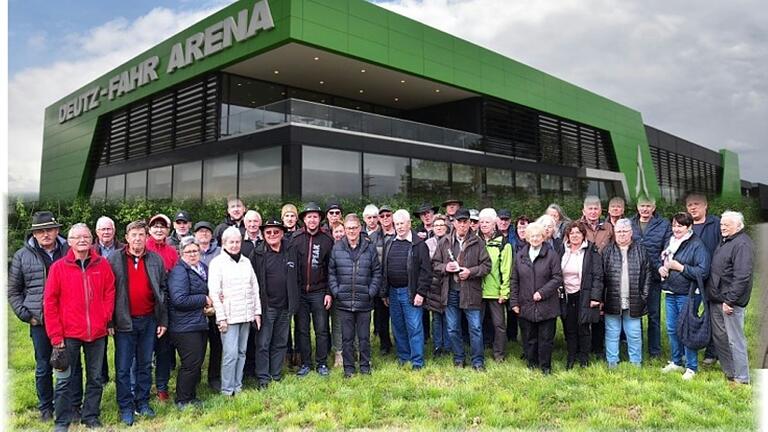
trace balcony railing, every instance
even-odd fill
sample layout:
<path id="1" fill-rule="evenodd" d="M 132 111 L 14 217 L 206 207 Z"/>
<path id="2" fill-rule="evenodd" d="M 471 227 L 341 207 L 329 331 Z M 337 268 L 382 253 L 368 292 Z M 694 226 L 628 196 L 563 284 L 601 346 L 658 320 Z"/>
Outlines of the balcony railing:
<path id="1" fill-rule="evenodd" d="M 373 135 L 448 146 L 458 148 L 480 150 L 482 142 L 482 135 L 420 123 L 376 114 L 291 98 L 226 116 L 226 123 L 221 129 L 228 132 L 221 137 L 227 138 L 256 132 L 265 129 L 288 124 L 295 124 L 369 134 Z"/>

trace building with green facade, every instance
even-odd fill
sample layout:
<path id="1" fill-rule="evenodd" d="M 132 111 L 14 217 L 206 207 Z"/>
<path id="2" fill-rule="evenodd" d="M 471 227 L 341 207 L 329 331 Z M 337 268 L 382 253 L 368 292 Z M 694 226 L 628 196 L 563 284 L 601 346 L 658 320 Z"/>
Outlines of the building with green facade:
<path id="1" fill-rule="evenodd" d="M 531 67 L 362 0 L 240 0 L 99 77 L 46 109 L 40 197 L 90 196 L 96 199 L 150 198 L 209 199 L 236 193 L 244 197 L 269 195 L 297 197 L 423 195 L 491 198 L 512 195 L 556 195 L 593 193 L 605 198 L 619 194 L 631 199 L 642 193 L 674 200 L 690 189 L 714 195 L 741 193 L 737 154 L 729 151 L 714 152 L 644 124 L 641 113 Z"/>

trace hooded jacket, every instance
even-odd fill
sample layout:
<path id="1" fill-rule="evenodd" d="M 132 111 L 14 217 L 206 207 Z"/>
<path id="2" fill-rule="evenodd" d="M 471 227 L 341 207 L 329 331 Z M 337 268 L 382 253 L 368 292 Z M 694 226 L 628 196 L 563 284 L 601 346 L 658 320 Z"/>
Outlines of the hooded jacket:
<path id="1" fill-rule="evenodd" d="M 458 282 L 460 289 L 460 309 L 480 309 L 482 305 L 482 280 L 490 272 L 491 262 L 482 239 L 470 230 L 466 235 L 462 251 L 455 257 L 461 267 L 469 268 L 470 274 L 468 279 Z M 437 249 L 432 259 L 433 271 L 441 278 L 440 285 L 436 287 L 440 289 L 439 297 L 446 302 L 440 306 L 444 309 L 447 305 L 448 293 L 450 287 L 450 279 L 455 275 L 445 271 L 446 264 L 452 261 L 448 252 L 453 248 L 453 244 L 456 240 L 455 232 L 443 237 L 438 243 Z"/>
<path id="2" fill-rule="evenodd" d="M 328 286 L 328 264 L 331 251 L 334 245 L 334 241 L 332 237 L 321 229 L 312 235 L 304 228 L 303 228 L 295 233 L 291 241 L 291 245 L 295 248 L 297 256 L 298 278 L 300 292 L 305 294 L 315 292 L 322 292 L 327 295 L 331 295 Z"/>
<path id="3" fill-rule="evenodd" d="M 166 272 L 170 272 L 176 264 L 179 258 L 176 248 L 168 244 L 165 240 L 161 242 L 156 241 L 152 236 L 147 236 L 146 246 L 147 250 L 151 251 L 159 255 L 162 259 Z"/>
<path id="4" fill-rule="evenodd" d="M 754 246 L 752 241 L 743 230 L 734 235 L 724 238 L 716 249 L 712 259 L 710 276 L 705 285 L 709 301 L 728 304 L 730 306 L 746 307 L 751 296 L 754 255 Z"/>
<path id="5" fill-rule="evenodd" d="M 29 233 L 25 245 L 14 254 L 9 271 L 8 288 L 8 298 L 13 311 L 20 320 L 28 322 L 34 317 L 42 324 L 44 324 L 43 302 L 44 290 L 48 273 L 45 262 L 48 258 L 41 255 L 46 253 L 39 248 L 33 236 Z M 53 258 L 57 259 L 67 254 L 69 247 L 65 238 L 58 235 L 56 239 L 58 249 Z"/>
<path id="6" fill-rule="evenodd" d="M 169 320 L 168 331 L 173 332 L 195 332 L 208 330 L 208 320 L 203 311 L 208 295 L 207 281 L 188 264 L 181 259 L 168 275 L 169 305 Z M 201 262 L 206 274 L 208 274 L 208 267 Z"/>
<path id="7" fill-rule="evenodd" d="M 378 255 L 375 245 L 365 237 L 361 236 L 356 250 L 352 249 L 346 236 L 334 244 L 329 260 L 329 275 L 328 280 L 330 290 L 335 300 L 335 305 L 338 309 L 351 312 L 363 312 L 372 310 L 374 298 L 380 290 L 382 277 Z"/>
<path id="8" fill-rule="evenodd" d="M 652 283 L 660 283 L 660 276 L 657 270 L 662 265 L 661 258 L 661 253 L 665 243 L 672 235 L 670 222 L 666 219 L 654 212 L 647 225 L 644 233 L 640 228 L 639 214 L 637 214 L 631 219 L 632 227 L 632 243 L 637 243 L 641 245 L 646 249 L 648 256 L 649 264 L 652 270 L 649 276 Z"/>
<path id="9" fill-rule="evenodd" d="M 115 306 L 111 325 L 119 332 L 132 332 L 132 319 L 130 313 L 130 303 L 128 283 L 128 246 L 118 253 L 113 253 L 108 259 L 115 277 Z M 151 289 L 154 295 L 154 316 L 158 326 L 168 327 L 167 298 L 168 297 L 167 274 L 161 257 L 153 252 L 146 250 L 139 259 L 143 260 Z"/>
<path id="10" fill-rule="evenodd" d="M 245 238 L 245 231 L 246 233 L 245 225 L 242 218 L 238 221 L 233 220 L 229 214 L 227 214 L 224 219 L 223 222 L 216 226 L 213 233 L 213 239 L 215 239 L 220 246 L 222 243 L 221 238 L 223 231 L 227 228 L 231 226 L 235 226 L 239 229 L 241 234 L 241 238 Z"/>
<path id="11" fill-rule="evenodd" d="M 433 272 L 428 248 L 424 240 L 417 236 L 418 233 L 411 231 L 412 241 L 406 264 L 408 277 L 409 299 L 412 304 L 416 294 L 418 294 L 426 299 L 429 294 Z M 386 240 L 382 256 L 382 275 L 383 281 L 380 294 L 382 298 L 388 298 L 391 287 L 388 278 L 388 269 L 391 247 L 397 236 Z"/>
<path id="12" fill-rule="evenodd" d="M 512 274 L 509 308 L 520 306 L 519 316 L 528 321 L 539 322 L 556 318 L 560 313 L 560 301 L 558 291 L 563 282 L 560 258 L 559 254 L 547 243 L 543 243 L 536 259 L 532 262 L 529 256 L 530 245 L 526 244 L 516 255 L 514 270 Z M 537 291 L 541 296 L 541 300 L 536 303 L 532 298 Z"/>
<path id="13" fill-rule="evenodd" d="M 509 299 L 510 291 L 510 281 L 513 268 L 513 258 L 512 245 L 505 241 L 503 236 L 499 235 L 485 243 L 487 252 L 491 261 L 491 270 L 483 279 L 483 299 Z"/>
<path id="14" fill-rule="evenodd" d="M 82 263 L 76 259 L 73 251 L 69 250 L 66 256 L 53 264 L 45 286 L 44 303 L 47 316 L 45 326 L 52 345 L 58 345 L 66 338 L 76 339 L 86 342 L 92 342 L 107 335 L 107 328 L 112 316 L 115 304 L 115 278 L 108 262 L 89 248 L 89 256 Z"/>
<path id="15" fill-rule="evenodd" d="M 255 321 L 255 317 L 262 314 L 258 282 L 250 260 L 241 254 L 236 262 L 225 250 L 212 260 L 209 268 L 208 291 L 216 312 L 216 322 L 225 321 L 229 324 L 237 324 Z"/>
<path id="16" fill-rule="evenodd" d="M 684 266 L 683 272 L 670 271 L 668 277 L 662 281 L 662 290 L 679 295 L 688 295 L 691 288 L 697 289 L 697 277 L 704 281 L 709 277 L 710 269 L 710 257 L 705 245 L 694 233 L 693 235 L 682 243 L 679 247 L 673 258 Z M 671 240 L 670 236 L 665 245 L 665 250 L 669 245 Z"/>
<path id="17" fill-rule="evenodd" d="M 587 221 L 585 216 L 583 216 L 578 220 L 585 224 L 587 230 L 587 234 L 586 236 L 587 240 L 594 244 L 600 254 L 607 246 L 612 243 L 614 235 L 613 232 L 613 227 L 611 223 L 601 218 L 598 222 L 596 228 L 593 228 L 591 224 Z"/>
<path id="18" fill-rule="evenodd" d="M 703 224 L 693 224 L 693 230 L 703 243 L 711 258 L 715 250 L 722 240 L 720 228 L 720 218 L 714 215 L 707 215 Z"/>
<path id="19" fill-rule="evenodd" d="M 647 300 L 651 284 L 649 273 L 654 271 L 650 265 L 647 251 L 643 246 L 633 241 L 629 246 L 627 253 L 629 284 L 629 310 L 631 318 L 639 318 L 647 313 Z M 602 253 L 603 266 L 604 310 L 606 314 L 621 315 L 621 288 L 622 256 L 620 248 L 616 243 L 611 243 Z"/>
<path id="20" fill-rule="evenodd" d="M 295 248 L 288 239 L 283 238 L 281 248 L 281 254 L 284 254 L 285 260 L 285 268 L 281 270 L 286 272 L 286 284 L 288 304 L 288 312 L 291 316 L 296 313 L 298 306 L 298 294 L 299 296 L 297 259 Z M 263 311 L 269 307 L 269 299 L 267 293 L 266 258 L 267 248 L 271 247 L 265 242 L 260 242 L 253 251 L 250 257 L 255 274 L 256 274 L 260 290 L 260 299 Z"/>

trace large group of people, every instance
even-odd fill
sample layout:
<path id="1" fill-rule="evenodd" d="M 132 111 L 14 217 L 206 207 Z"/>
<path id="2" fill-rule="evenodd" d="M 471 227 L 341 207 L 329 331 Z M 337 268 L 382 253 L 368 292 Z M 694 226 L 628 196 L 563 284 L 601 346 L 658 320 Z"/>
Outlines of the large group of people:
<path id="1" fill-rule="evenodd" d="M 686 209 L 667 219 L 657 213 L 653 198 L 639 197 L 635 216 L 628 218 L 623 198 L 611 198 L 604 220 L 600 198 L 585 197 L 581 217 L 572 221 L 555 202 L 540 217 L 514 216 L 506 209 L 467 209 L 459 199 L 450 198 L 439 207 L 426 202 L 412 213 L 421 223 L 414 224 L 409 210 L 369 204 L 360 215 L 344 212 L 339 203 L 308 203 L 301 209 L 285 203 L 279 217 L 265 218 L 236 197 L 228 199 L 225 220 L 216 226 L 208 221 L 193 221 L 187 211 L 131 222 L 125 228 L 125 244 L 119 241 L 114 221 L 105 215 L 97 220 L 94 237 L 88 225 L 77 223 L 62 237 L 60 224 L 49 210 L 34 213 L 25 245 L 15 253 L 10 270 L 8 296 L 16 317 L 29 324 L 36 362 L 35 378 L 40 417 L 62 431 L 78 420 L 88 427 L 99 427 L 102 390 L 109 377 L 107 338 L 114 337 L 114 379 L 120 421 L 131 426 L 137 417 L 152 417 L 153 366 L 157 400 L 170 399 L 169 378 L 177 368 L 175 402 L 180 410 L 201 405 L 196 390 L 208 355 L 208 385 L 226 397 L 243 392 L 244 377 L 254 377 L 259 391 L 281 380 L 290 365 L 301 378 L 313 372 L 328 377 L 331 367 L 340 367 L 345 378 L 372 373 L 371 328 L 384 356 L 393 349 L 398 365 L 420 371 L 430 359 L 450 354 L 454 367 L 485 371 L 487 347 L 496 363 L 506 361 L 508 342 L 519 341 L 527 367 L 550 375 L 557 320 L 561 319 L 567 350 L 565 368 L 586 367 L 596 357 L 614 370 L 620 362 L 620 341 L 625 338 L 629 363 L 641 367 L 646 349 L 649 358 L 661 358 L 661 301 L 663 292 L 670 357 L 660 373 L 679 373 L 683 380 L 694 379 L 699 367 L 699 350 L 686 345 L 678 323 L 702 304 L 709 318 L 711 341 L 704 354 L 704 363 L 719 361 L 727 380 L 747 385 L 750 381 L 744 326 L 745 310 L 751 294 L 754 249 L 740 212 L 727 211 L 719 217 L 707 213 L 707 197 L 692 192 L 686 199 Z"/>

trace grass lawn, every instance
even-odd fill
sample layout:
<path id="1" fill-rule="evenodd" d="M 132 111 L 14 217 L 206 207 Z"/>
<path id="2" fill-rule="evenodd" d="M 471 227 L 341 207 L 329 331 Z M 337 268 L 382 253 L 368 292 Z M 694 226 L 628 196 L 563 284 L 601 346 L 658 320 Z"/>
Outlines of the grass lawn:
<path id="1" fill-rule="evenodd" d="M 718 366 L 702 366 L 694 381 L 686 382 L 677 375 L 663 375 L 659 370 L 667 361 L 645 362 L 640 370 L 623 361 L 617 370 L 608 371 L 603 361 L 595 362 L 587 369 L 564 370 L 565 348 L 561 329 L 558 324 L 552 376 L 526 369 L 518 343 L 508 345 L 508 360 L 500 365 L 491 361 L 490 352 L 486 352 L 487 373 L 477 373 L 470 369 L 455 370 L 449 357 L 433 361 L 428 355 L 426 368 L 420 372 L 398 367 L 394 357 L 379 357 L 377 343 L 373 347 L 373 375 L 344 379 L 340 370 L 332 370 L 330 378 L 322 379 L 316 373 L 300 380 L 289 372 L 283 381 L 262 392 L 255 390 L 255 382 L 246 381 L 246 390 L 235 398 L 224 397 L 210 391 L 204 383 L 200 385 L 198 396 L 205 401 L 203 408 L 179 412 L 172 403 L 152 402 L 158 415 L 154 420 L 139 419 L 132 429 L 141 430 L 236 430 L 264 428 L 311 428 L 324 429 L 355 428 L 438 429 L 495 428 L 585 430 L 648 429 L 706 429 L 753 430 L 757 427 L 753 387 L 728 385 Z M 9 309 L 9 427 L 18 430 L 51 430 L 53 425 L 39 422 L 34 387 L 34 358 L 27 325 L 19 322 Z M 105 386 L 101 420 L 109 429 L 128 430 L 118 420 L 114 380 Z M 747 332 L 752 356 L 756 347 L 759 297 L 757 282 L 747 317 Z M 662 323 L 664 350 L 668 349 Z M 72 430 L 86 430 L 81 426 L 73 426 Z M 114 368 L 110 363 L 110 373 L 113 378 Z M 172 376 L 171 389 L 176 386 Z"/>

